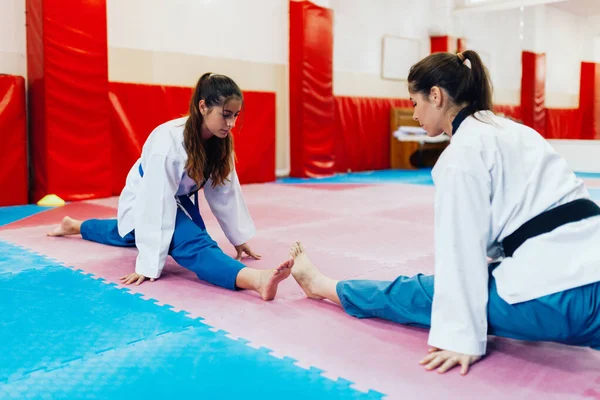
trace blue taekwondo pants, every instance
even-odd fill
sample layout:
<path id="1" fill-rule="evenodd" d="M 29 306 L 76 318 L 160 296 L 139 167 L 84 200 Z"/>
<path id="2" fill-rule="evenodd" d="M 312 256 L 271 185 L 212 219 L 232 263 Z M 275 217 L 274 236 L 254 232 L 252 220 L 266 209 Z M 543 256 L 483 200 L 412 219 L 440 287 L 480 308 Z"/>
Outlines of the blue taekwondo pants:
<path id="1" fill-rule="evenodd" d="M 211 238 L 206 229 L 197 205 L 194 205 L 188 196 L 178 196 L 183 207 L 192 218 L 191 220 L 180 207 L 177 210 L 175 228 L 169 249 L 169 253 L 178 264 L 196 273 L 199 279 L 221 287 L 233 290 L 237 289 L 235 284 L 238 273 L 245 265 L 227 255 L 219 248 L 217 243 Z M 83 222 L 81 226 L 81 234 L 84 239 L 112 246 L 129 247 L 135 247 L 135 230 L 122 237 L 118 234 L 117 219 L 91 219 Z"/>
<path id="2" fill-rule="evenodd" d="M 490 265 L 488 312 L 488 333 L 492 335 L 528 341 L 549 341 L 580 346 L 587 346 L 600 349 L 600 282 L 579 287 L 516 304 L 509 304 L 499 297 L 492 271 L 498 264 Z M 407 325 L 429 328 L 431 323 L 432 302 L 434 291 L 434 276 L 418 274 L 412 277 L 401 276 L 392 282 L 386 281 L 353 280 L 341 281 L 337 284 L 337 293 L 344 309 L 347 313 L 358 318 L 368 318 L 375 317 Z"/>

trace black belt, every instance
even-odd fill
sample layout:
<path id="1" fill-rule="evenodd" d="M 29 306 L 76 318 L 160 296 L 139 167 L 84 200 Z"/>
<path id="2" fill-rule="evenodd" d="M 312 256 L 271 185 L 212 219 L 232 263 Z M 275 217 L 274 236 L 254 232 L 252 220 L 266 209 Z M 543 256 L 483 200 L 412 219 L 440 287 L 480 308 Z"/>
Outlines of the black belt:
<path id="1" fill-rule="evenodd" d="M 551 231 L 565 224 L 582 220 L 591 217 L 600 215 L 600 207 L 595 203 L 588 199 L 578 199 L 546 211 L 528 221 L 510 235 L 505 238 L 502 243 L 506 257 L 511 257 L 517 249 L 528 239 Z"/>

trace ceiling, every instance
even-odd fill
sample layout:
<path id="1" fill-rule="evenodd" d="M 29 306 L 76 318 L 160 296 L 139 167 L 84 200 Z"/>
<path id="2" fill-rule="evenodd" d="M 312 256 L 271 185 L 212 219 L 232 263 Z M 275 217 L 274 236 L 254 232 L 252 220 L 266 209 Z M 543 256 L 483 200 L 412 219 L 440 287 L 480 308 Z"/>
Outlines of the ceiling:
<path id="1" fill-rule="evenodd" d="M 589 17 L 600 16 L 600 0 L 454 0 L 455 7 L 454 12 L 459 13 L 484 12 L 491 12 L 501 10 L 517 8 L 524 6 L 532 6 L 544 4 L 578 16 Z"/>
<path id="2" fill-rule="evenodd" d="M 554 7 L 566 12 L 574 14 L 578 16 L 600 16 L 600 0 L 567 0 L 569 1 L 564 1 L 550 4 L 550 6 Z"/>

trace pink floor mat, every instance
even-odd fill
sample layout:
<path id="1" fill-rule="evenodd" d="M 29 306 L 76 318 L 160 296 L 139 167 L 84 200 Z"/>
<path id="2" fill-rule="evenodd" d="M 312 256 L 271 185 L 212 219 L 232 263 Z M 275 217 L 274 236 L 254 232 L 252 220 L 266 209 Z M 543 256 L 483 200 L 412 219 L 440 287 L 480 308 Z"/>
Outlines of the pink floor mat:
<path id="1" fill-rule="evenodd" d="M 292 278 L 282 282 L 276 301 L 264 302 L 251 292 L 232 292 L 199 282 L 193 274 L 177 266 L 170 258 L 163 276 L 157 282 L 129 288 L 134 291 L 204 319 L 206 323 L 249 341 L 249 346 L 270 348 L 276 357 L 288 356 L 298 360 L 297 365 L 307 368 L 313 366 L 325 371 L 326 377 L 350 379 L 359 390 L 374 389 L 392 398 L 521 399 L 539 398 L 548 399 L 600 398 L 600 353 L 592 350 L 551 344 L 536 344 L 492 338 L 488 358 L 475 366 L 465 378 L 454 371 L 441 377 L 434 372 L 425 372 L 418 362 L 427 352 L 427 332 L 377 320 L 358 320 L 345 314 L 341 308 L 323 301 L 307 300 Z M 380 185 L 347 187 L 343 190 L 324 190 L 320 188 L 267 184 L 244 186 L 244 194 L 258 229 L 258 236 L 250 242 L 253 249 L 263 255 L 263 261 L 246 261 L 253 268 L 270 268 L 285 259 L 291 242 L 298 239 L 303 241 L 313 262 L 328 275 L 340 279 L 374 279 L 391 280 L 398 276 L 432 272 L 433 212 L 433 187 L 413 185 Z M 121 276 L 133 271 L 136 250 L 110 247 L 84 241 L 78 237 L 64 238 L 45 238 L 44 233 L 66 213 L 78 217 L 115 217 L 116 199 L 104 199 L 100 201 L 73 204 L 34 216 L 0 230 L 0 238 L 59 260 L 65 264 L 114 282 Z M 235 254 L 203 200 L 201 210 L 209 231 L 227 253 Z"/>
<path id="2" fill-rule="evenodd" d="M 593 189 L 600 188 L 600 179 L 598 178 L 584 178 L 583 180 L 586 186 L 589 188 Z"/>

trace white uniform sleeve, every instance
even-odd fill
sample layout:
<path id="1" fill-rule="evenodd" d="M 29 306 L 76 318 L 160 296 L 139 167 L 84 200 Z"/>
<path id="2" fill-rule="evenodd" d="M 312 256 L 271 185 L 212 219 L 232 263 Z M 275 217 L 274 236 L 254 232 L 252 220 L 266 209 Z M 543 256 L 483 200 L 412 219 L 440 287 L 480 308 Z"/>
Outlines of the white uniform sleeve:
<path id="1" fill-rule="evenodd" d="M 245 202 L 242 195 L 241 186 L 236 171 L 234 167 L 227 180 L 221 185 L 212 186 L 212 180 L 208 180 L 204 188 L 204 193 L 212 212 L 215 216 L 229 241 L 235 246 L 245 243 L 255 234 L 255 227 Z"/>
<path id="2" fill-rule="evenodd" d="M 135 272 L 148 278 L 158 278 L 163 270 L 172 237 L 174 232 L 177 208 L 175 197 L 182 177 L 178 162 L 163 155 L 151 155 L 144 166 L 144 175 L 140 183 L 140 187 L 136 197 L 134 210 L 135 240 L 139 253 L 137 258 Z"/>
<path id="3" fill-rule="evenodd" d="M 491 213 L 491 183 L 483 176 L 479 177 L 453 167 L 448 167 L 441 171 L 436 180 L 435 215 L 435 275 L 431 327 L 428 344 L 433 347 L 469 355 L 484 355 L 486 351 L 487 335 L 488 270 L 486 251 L 486 245 L 490 229 Z"/>

